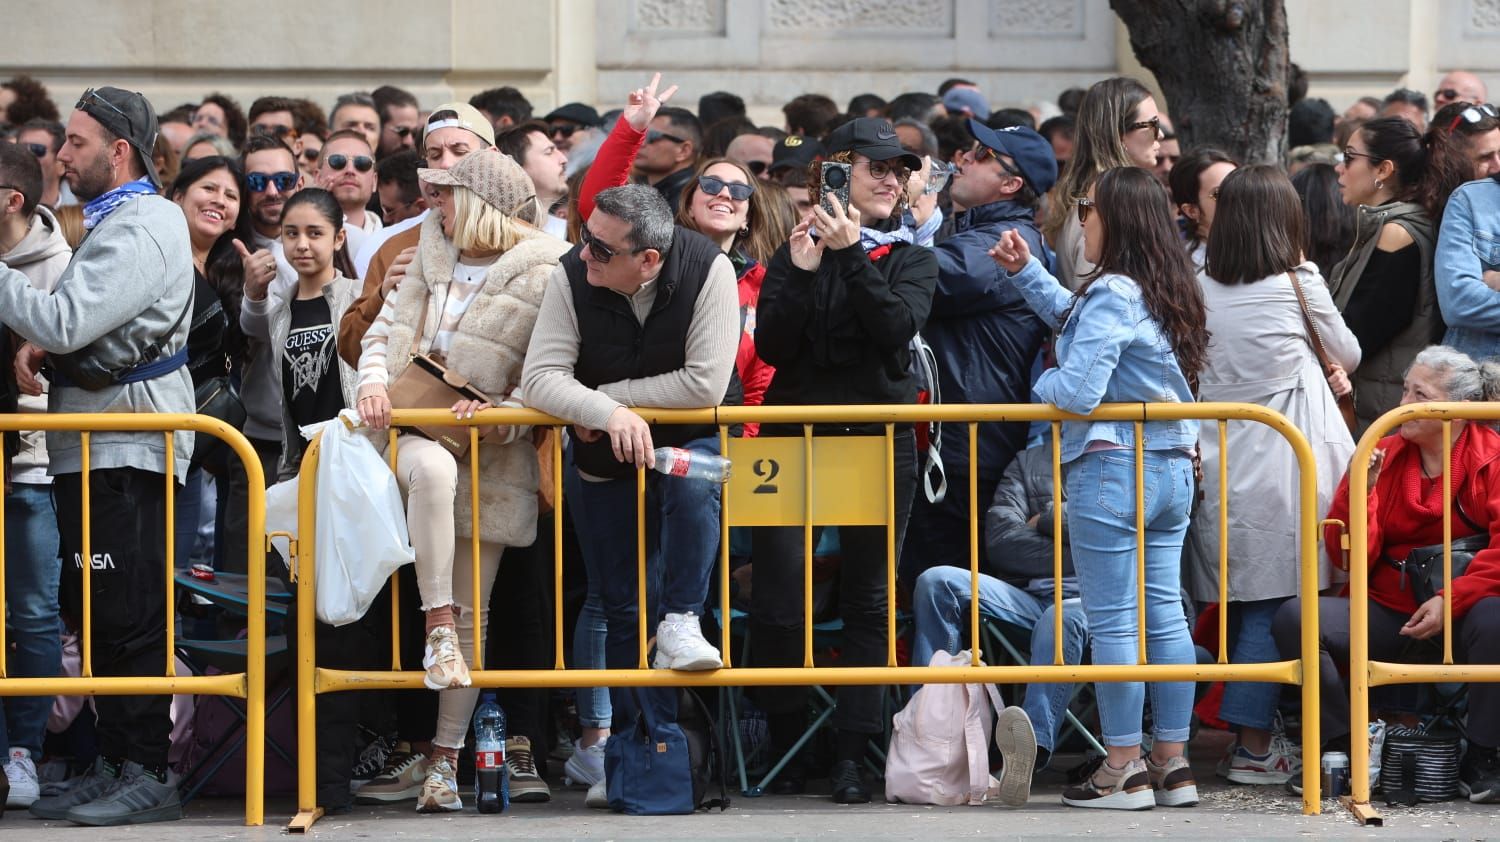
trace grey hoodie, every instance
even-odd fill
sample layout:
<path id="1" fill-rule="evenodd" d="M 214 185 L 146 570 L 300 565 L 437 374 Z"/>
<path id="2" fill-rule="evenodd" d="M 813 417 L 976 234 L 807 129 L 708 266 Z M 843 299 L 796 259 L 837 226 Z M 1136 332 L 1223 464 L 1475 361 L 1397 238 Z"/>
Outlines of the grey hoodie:
<path id="1" fill-rule="evenodd" d="M 35 289 L 50 293 L 66 268 L 72 253 L 52 212 L 44 206 L 38 205 L 27 234 L 11 251 L 0 256 L 0 261 L 26 275 Z M 41 432 L 26 432 L 21 434 L 19 451 L 13 462 L 15 482 L 46 485 L 50 480 L 47 475 L 48 460 L 45 445 L 45 434 Z M 46 396 L 32 397 L 22 395 L 19 399 L 19 410 L 26 413 L 46 413 Z"/>
<path id="2" fill-rule="evenodd" d="M 88 348 L 112 369 L 135 364 L 141 350 L 159 339 L 191 303 L 194 286 L 193 265 L 186 221 L 180 207 L 153 193 L 128 200 L 87 235 L 50 294 L 34 287 L 27 275 L 0 260 L 0 313 L 13 331 L 51 353 L 65 353 Z M 185 366 L 160 378 L 93 391 L 70 387 L 52 387 L 47 408 L 53 413 L 156 412 L 192 414 L 196 410 L 190 375 Z M 165 441 L 158 432 L 99 432 L 92 435 L 91 466 L 97 469 L 130 467 L 165 472 Z M 77 432 L 58 431 L 46 434 L 52 476 L 82 471 L 82 450 Z M 177 477 L 183 481 L 191 453 L 192 433 L 175 434 Z M 166 344 L 162 354 L 173 355 L 185 345 L 190 320 L 183 319 Z"/>

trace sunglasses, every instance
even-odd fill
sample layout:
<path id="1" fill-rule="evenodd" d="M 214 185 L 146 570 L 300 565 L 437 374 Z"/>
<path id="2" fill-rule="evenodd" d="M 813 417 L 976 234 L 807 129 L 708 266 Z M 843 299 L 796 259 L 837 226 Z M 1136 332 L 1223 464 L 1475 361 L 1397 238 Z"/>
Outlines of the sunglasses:
<path id="1" fill-rule="evenodd" d="M 1025 176 L 1015 168 L 1009 164 L 992 149 L 980 143 L 976 143 L 970 154 L 976 164 L 992 159 L 1009 175 L 1025 180 Z"/>
<path id="2" fill-rule="evenodd" d="M 374 162 L 371 157 L 362 155 L 353 157 L 342 154 L 333 154 L 326 157 L 327 164 L 333 171 L 342 171 L 352 162 L 355 169 L 361 173 L 368 173 L 374 168 Z"/>
<path id="3" fill-rule="evenodd" d="M 262 173 L 258 172 L 246 173 L 246 181 L 250 191 L 256 193 L 264 193 L 273 183 L 278 192 L 284 193 L 288 192 L 297 184 L 298 174 L 290 172 Z"/>
<path id="4" fill-rule="evenodd" d="M 698 178 L 699 189 L 708 196 L 718 196 L 727 186 L 732 201 L 747 201 L 755 191 L 754 185 L 737 182 L 728 182 L 718 177 L 703 175 Z"/>
<path id="5" fill-rule="evenodd" d="M 660 140 L 667 140 L 671 142 L 679 144 L 689 142 L 681 137 L 667 133 L 655 130 L 648 130 L 645 143 L 654 143 Z"/>
<path id="6" fill-rule="evenodd" d="M 1148 120 L 1135 122 L 1128 124 L 1125 128 L 1126 133 L 1134 132 L 1141 129 L 1148 128 L 1152 129 L 1154 134 L 1155 138 L 1159 140 L 1165 137 L 1159 117 L 1154 117 Z"/>
<path id="7" fill-rule="evenodd" d="M 575 133 L 588 128 L 579 124 L 563 123 L 555 123 L 550 128 L 550 136 L 565 139 L 569 138 Z"/>
<path id="8" fill-rule="evenodd" d="M 25 143 L 24 146 L 32 155 L 39 159 L 45 158 L 50 150 L 48 145 L 39 143 Z"/>
<path id="9" fill-rule="evenodd" d="M 1455 89 L 1442 89 L 1435 91 L 1434 96 L 1435 99 L 1443 99 L 1456 100 L 1461 97 L 1460 92 Z"/>
<path id="10" fill-rule="evenodd" d="M 388 125 L 384 128 L 391 132 L 400 140 L 404 140 L 408 137 L 417 133 L 419 129 L 409 126 L 398 126 Z"/>
<path id="11" fill-rule="evenodd" d="M 1077 200 L 1077 214 L 1080 224 L 1086 223 L 1087 218 L 1095 206 L 1095 200 L 1086 197 L 1082 197 Z"/>
<path id="12" fill-rule="evenodd" d="M 745 162 L 745 166 L 750 170 L 752 174 L 758 177 L 766 172 L 770 164 L 766 161 L 754 160 L 753 161 Z"/>
<path id="13" fill-rule="evenodd" d="M 1481 104 L 1467 107 L 1455 117 L 1448 129 L 1450 133 L 1457 128 L 1460 122 L 1464 122 L 1473 124 L 1481 122 L 1485 118 L 1496 118 L 1500 116 L 1495 107 L 1489 104 Z"/>
<path id="14" fill-rule="evenodd" d="M 1346 165 L 1356 158 L 1364 158 L 1369 160 L 1372 166 L 1376 165 L 1385 159 L 1366 153 L 1361 153 L 1356 151 L 1351 147 L 1346 147 L 1343 152 L 1344 162 Z"/>
<path id="15" fill-rule="evenodd" d="M 299 134 L 294 128 L 283 125 L 275 124 L 258 124 L 251 127 L 254 134 L 259 136 L 268 137 L 273 137 L 279 140 L 295 139 Z"/>
<path id="16" fill-rule="evenodd" d="M 316 148 L 305 148 L 302 153 L 302 157 L 309 163 L 315 163 L 321 154 L 321 147 Z"/>
<path id="17" fill-rule="evenodd" d="M 135 128 L 132 119 L 118 108 L 98 94 L 95 88 L 89 87 L 81 96 L 75 106 L 75 110 L 87 110 L 87 106 L 91 104 L 101 105 L 123 118 L 129 130 L 134 133 Z"/>
<path id="18" fill-rule="evenodd" d="M 580 229 L 580 243 L 588 248 L 594 260 L 601 264 L 608 264 L 622 250 L 605 245 L 596 238 L 585 224 Z M 633 249 L 628 253 L 633 254 L 639 253 L 645 249 Z"/>

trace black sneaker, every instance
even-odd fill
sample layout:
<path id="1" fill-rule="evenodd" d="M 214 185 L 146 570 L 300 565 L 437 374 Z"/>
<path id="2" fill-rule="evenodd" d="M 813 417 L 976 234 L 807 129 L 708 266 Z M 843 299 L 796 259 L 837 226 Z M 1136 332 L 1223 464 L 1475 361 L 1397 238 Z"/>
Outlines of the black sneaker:
<path id="1" fill-rule="evenodd" d="M 95 799 L 70 810 L 65 817 L 68 821 L 87 826 L 106 826 L 129 825 L 181 820 L 182 808 L 178 790 L 178 777 L 169 771 L 161 782 L 135 762 L 125 764 L 115 785 Z"/>
<path id="2" fill-rule="evenodd" d="M 1474 803 L 1500 803 L 1500 749 L 1482 747 L 1471 743 L 1461 760 L 1459 790 Z"/>
<path id="3" fill-rule="evenodd" d="M 68 786 L 58 794 L 42 797 L 32 804 L 29 809 L 32 815 L 42 819 L 55 820 L 65 819 L 72 809 L 91 802 L 113 787 L 121 777 L 123 764 L 117 766 L 108 762 L 102 757 L 98 757 L 90 769 L 81 776 L 68 782 Z"/>
<path id="4" fill-rule="evenodd" d="M 871 792 L 863 782 L 858 766 L 854 761 L 844 760 L 836 763 L 831 771 L 832 799 L 835 803 L 846 804 L 869 803 L 871 799 Z"/>
<path id="5" fill-rule="evenodd" d="M 373 735 L 361 752 L 351 772 L 351 791 L 355 790 L 372 780 L 382 772 L 388 759 L 395 750 L 396 742 L 393 738 L 382 735 Z M 361 729 L 362 734 L 370 733 Z"/>

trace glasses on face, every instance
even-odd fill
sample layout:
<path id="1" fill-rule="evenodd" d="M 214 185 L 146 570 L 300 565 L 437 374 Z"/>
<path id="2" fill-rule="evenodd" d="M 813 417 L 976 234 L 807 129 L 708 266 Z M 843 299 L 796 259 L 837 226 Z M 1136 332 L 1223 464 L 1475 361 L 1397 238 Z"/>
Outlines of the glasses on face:
<path id="1" fill-rule="evenodd" d="M 1209 191 L 1210 200 L 1211 199 L 1215 201 L 1219 200 L 1220 190 L 1220 186 L 1216 186 Z"/>
<path id="2" fill-rule="evenodd" d="M 307 163 L 315 163 L 321 154 L 321 147 L 312 147 L 310 148 L 305 148 L 302 153 L 302 156 Z"/>
<path id="3" fill-rule="evenodd" d="M 740 182 L 730 182 L 714 176 L 703 175 L 698 178 L 699 189 L 707 196 L 717 196 L 727 187 L 732 200 L 739 202 L 747 201 L 755 190 L 754 185 Z"/>
<path id="4" fill-rule="evenodd" d="M 1139 121 L 1128 124 L 1124 130 L 1128 133 L 1148 128 L 1152 130 L 1154 137 L 1158 140 L 1163 139 L 1165 135 L 1161 124 L 1160 117 L 1156 116 L 1144 121 Z"/>
<path id="5" fill-rule="evenodd" d="M 1460 98 L 1461 94 L 1455 89 L 1448 88 L 1435 91 L 1434 95 L 1434 99 L 1439 99 L 1456 100 Z"/>
<path id="6" fill-rule="evenodd" d="M 1353 159 L 1364 158 L 1369 160 L 1372 167 L 1384 160 L 1376 156 L 1366 153 L 1362 153 L 1355 150 L 1351 145 L 1350 147 L 1344 147 L 1343 156 L 1345 166 L 1352 163 Z"/>
<path id="7" fill-rule="evenodd" d="M 84 92 L 75 106 L 75 110 L 86 110 L 86 106 L 90 104 L 98 104 L 117 114 L 124 120 L 132 133 L 134 133 L 134 127 L 132 119 L 118 108 L 98 94 L 95 89 L 91 87 Z"/>
<path id="8" fill-rule="evenodd" d="M 885 180 L 888 176 L 895 175 L 898 181 L 905 181 L 909 176 L 909 170 L 905 167 L 898 164 L 892 164 L 888 161 L 865 161 L 858 164 L 867 167 L 872 178 L 878 181 Z"/>
<path id="9" fill-rule="evenodd" d="M 580 243 L 588 248 L 594 260 L 601 264 L 607 264 L 618 254 L 624 251 L 615 247 L 611 247 L 600 242 L 592 233 L 586 225 L 580 227 Z M 628 253 L 634 255 L 645 249 L 632 249 Z"/>
<path id="10" fill-rule="evenodd" d="M 46 157 L 50 150 L 49 145 L 38 143 L 25 143 L 24 146 L 34 157 L 41 159 Z"/>
<path id="11" fill-rule="evenodd" d="M 406 126 L 386 125 L 385 129 L 391 132 L 400 140 L 404 140 L 409 136 L 414 135 L 417 131 L 416 127 Z"/>
<path id="12" fill-rule="evenodd" d="M 257 172 L 246 173 L 246 182 L 250 191 L 256 193 L 266 192 L 270 185 L 274 184 L 278 192 L 285 193 L 291 190 L 297 182 L 298 174 L 290 172 L 262 173 Z"/>
<path id="13" fill-rule="evenodd" d="M 662 140 L 666 140 L 675 143 L 681 144 L 687 142 L 684 138 L 668 133 L 655 130 L 648 130 L 645 143 L 650 144 Z"/>
<path id="14" fill-rule="evenodd" d="M 327 157 L 326 162 L 333 171 L 342 171 L 352 162 L 355 169 L 361 173 L 367 173 L 371 171 L 374 165 L 373 159 L 368 156 L 349 156 L 342 154 L 332 154 Z"/>
<path id="15" fill-rule="evenodd" d="M 585 127 L 581 125 L 568 123 L 553 123 L 550 128 L 550 136 L 554 138 L 568 139 L 576 132 L 583 130 Z"/>
<path id="16" fill-rule="evenodd" d="M 253 133 L 258 136 L 271 137 L 284 141 L 297 138 L 298 134 L 294 128 L 278 124 L 256 124 L 251 127 Z"/>
<path id="17" fill-rule="evenodd" d="M 1077 214 L 1080 224 L 1084 224 L 1095 206 L 1095 201 L 1087 197 L 1082 197 L 1077 200 Z"/>
<path id="18" fill-rule="evenodd" d="M 768 161 L 754 160 L 753 161 L 745 162 L 745 166 L 749 169 L 754 176 L 758 177 L 765 173 L 769 165 Z"/>

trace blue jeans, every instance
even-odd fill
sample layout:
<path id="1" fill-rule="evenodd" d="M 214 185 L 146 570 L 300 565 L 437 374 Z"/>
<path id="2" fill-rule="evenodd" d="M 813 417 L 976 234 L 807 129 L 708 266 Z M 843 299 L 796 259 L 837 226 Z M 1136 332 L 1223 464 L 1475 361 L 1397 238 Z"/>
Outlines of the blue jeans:
<path id="1" fill-rule="evenodd" d="M 16 483 L 5 502 L 5 593 L 7 640 L 13 648 L 7 656 L 7 675 L 14 677 L 43 677 L 61 674 L 61 631 L 58 596 L 60 573 L 58 528 L 49 485 Z M 51 696 L 0 698 L 0 749 L 28 748 L 34 758 L 41 758 L 44 730 L 54 700 Z"/>
<path id="2" fill-rule="evenodd" d="M 588 575 L 586 598 L 576 619 L 572 658 L 572 669 L 605 669 L 605 650 L 607 626 L 600 593 L 600 583 L 597 576 Z M 585 728 L 610 728 L 612 720 L 609 689 L 601 687 L 577 689 L 575 698 L 579 725 Z M 574 504 L 580 499 L 582 481 L 572 466 L 569 455 L 564 475 L 566 497 L 569 505 Z M 580 542 L 583 538 L 581 528 L 578 532 Z"/>
<path id="3" fill-rule="evenodd" d="M 968 569 L 944 566 L 929 569 L 918 578 L 913 596 L 914 626 L 912 665 L 929 665 L 936 650 L 959 653 L 970 605 L 971 581 Z M 1038 596 L 990 576 L 980 574 L 979 603 L 982 615 L 1008 625 L 1030 630 L 1030 664 L 1052 665 L 1055 646 L 1054 628 L 1055 606 L 1051 599 Z M 1052 750 L 1072 692 L 1072 683 L 1028 683 L 1022 706 L 1033 723 L 1039 746 Z M 1080 664 L 1087 628 L 1079 598 L 1063 600 L 1063 647 L 1065 664 Z M 999 654 L 988 653 L 986 662 L 995 663 Z"/>
<path id="4" fill-rule="evenodd" d="M 1229 625 L 1234 642 L 1231 661 L 1236 664 L 1267 663 L 1281 660 L 1271 629 L 1278 610 L 1288 598 L 1274 598 L 1264 600 L 1230 603 Z M 1283 685 L 1266 682 L 1226 682 L 1219 716 L 1230 724 L 1264 730 L 1271 730 Z"/>
<path id="5" fill-rule="evenodd" d="M 1087 452 L 1069 464 L 1066 472 L 1067 511 L 1071 548 L 1091 640 L 1093 664 L 1132 665 L 1138 663 L 1137 550 L 1134 454 L 1128 450 Z M 1193 494 L 1191 459 L 1181 451 L 1144 451 L 1144 467 L 1145 547 L 1145 621 L 1148 662 L 1167 664 L 1194 664 L 1196 659 L 1180 597 L 1181 551 Z M 1143 682 L 1100 682 L 1095 685 L 1105 746 L 1139 746 L 1146 688 Z M 1150 684 L 1155 740 L 1165 742 L 1187 741 L 1194 694 L 1192 682 L 1157 682 Z"/>
<path id="6" fill-rule="evenodd" d="M 702 612 L 709 589 L 710 575 L 720 543 L 720 485 L 711 481 L 672 477 L 648 471 L 646 497 L 646 606 L 649 635 L 661 614 Z M 636 477 L 601 482 L 578 479 L 573 502 L 574 521 L 589 580 L 590 592 L 597 588 L 606 624 L 605 665 L 611 669 L 629 669 L 638 666 L 637 535 Z M 675 710 L 675 690 L 640 690 L 634 694 L 620 689 L 610 692 L 617 729 L 634 723 L 638 706 L 632 697 L 662 696 L 660 711 Z M 718 439 L 705 437 L 685 444 L 687 450 L 719 454 Z"/>

